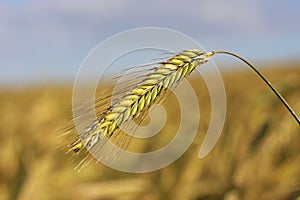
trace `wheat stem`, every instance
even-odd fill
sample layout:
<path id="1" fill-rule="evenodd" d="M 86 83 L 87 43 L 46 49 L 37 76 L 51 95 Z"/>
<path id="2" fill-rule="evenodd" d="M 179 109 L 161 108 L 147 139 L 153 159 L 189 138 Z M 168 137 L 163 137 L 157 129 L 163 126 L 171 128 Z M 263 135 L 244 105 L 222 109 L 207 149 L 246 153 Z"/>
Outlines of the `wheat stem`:
<path id="1" fill-rule="evenodd" d="M 298 123 L 300 126 L 300 120 L 294 111 L 282 96 L 268 80 L 263 74 L 250 63 L 247 60 L 240 56 L 236 54 L 229 52 L 221 50 L 217 50 L 219 51 L 211 51 L 212 55 L 219 54 L 227 54 L 235 57 L 241 60 L 245 63 L 261 77 L 259 78 L 263 78 L 262 79 L 271 89 L 285 106 L 292 115 L 294 118 Z"/>

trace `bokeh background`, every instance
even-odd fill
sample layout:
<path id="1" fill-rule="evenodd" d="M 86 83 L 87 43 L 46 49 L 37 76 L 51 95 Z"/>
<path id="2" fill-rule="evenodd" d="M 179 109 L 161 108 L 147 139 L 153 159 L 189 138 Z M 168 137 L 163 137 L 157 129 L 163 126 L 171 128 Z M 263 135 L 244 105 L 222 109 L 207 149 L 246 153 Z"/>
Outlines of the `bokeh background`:
<path id="1" fill-rule="evenodd" d="M 79 1 L 59 0 L 50 1 L 19 0 L 15 1 L 0 1 L 0 159 L 0 199 L 186 199 L 296 199 L 300 194 L 300 130 L 298 125 L 267 87 L 251 72 L 242 64 L 228 57 L 214 58 L 223 75 L 228 100 L 225 126 L 221 137 L 213 151 L 204 159 L 198 159 L 197 155 L 209 122 L 210 112 L 210 101 L 205 84 L 200 76 L 194 76 L 190 79 L 198 96 L 201 110 L 201 120 L 197 138 L 194 143 L 184 155 L 173 164 L 159 171 L 143 174 L 130 174 L 116 171 L 100 164 L 92 163 L 79 173 L 73 168 L 79 163 L 66 156 L 64 151 L 57 148 L 56 129 L 71 119 L 72 87 L 78 68 L 90 51 L 98 44 L 110 36 L 129 29 L 150 26 L 169 28 L 182 32 L 192 37 L 209 50 L 226 49 L 240 54 L 247 58 L 266 74 L 299 115 L 300 111 L 300 11 L 300 2 L 296 0 L 284 1 L 220 1 L 129 1 Z M 169 122 L 158 136 L 153 139 L 150 144 L 138 148 L 146 151 L 169 140 L 177 124 Z M 164 105 L 173 117 L 176 112 L 180 112 L 180 108 L 173 105 L 176 98 L 171 95 Z"/>

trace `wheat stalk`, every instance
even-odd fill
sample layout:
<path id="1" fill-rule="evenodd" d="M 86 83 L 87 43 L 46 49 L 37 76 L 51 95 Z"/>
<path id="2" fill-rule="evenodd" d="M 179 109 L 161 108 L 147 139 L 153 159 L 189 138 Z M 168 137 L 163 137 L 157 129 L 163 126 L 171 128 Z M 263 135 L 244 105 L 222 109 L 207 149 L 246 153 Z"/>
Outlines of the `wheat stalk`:
<path id="1" fill-rule="evenodd" d="M 212 51 L 211 53 L 212 55 L 210 56 L 217 54 L 225 54 L 233 56 L 241 60 L 249 66 L 270 88 L 275 94 L 283 104 L 288 110 L 293 117 L 297 122 L 299 124 L 300 124 L 300 120 L 298 116 L 297 116 L 295 112 L 286 101 L 282 96 L 275 88 L 267 78 L 257 69 L 249 62 L 245 59 L 238 55 L 231 52 L 229 52 L 220 50 L 218 51 Z"/>
<path id="2" fill-rule="evenodd" d="M 143 79 L 137 83 L 134 87 L 123 93 L 121 95 L 114 103 L 102 111 L 100 117 L 95 122 L 80 133 L 78 133 L 79 137 L 69 145 L 69 151 L 76 153 L 80 152 L 83 149 L 89 150 L 95 146 L 100 141 L 104 139 L 109 139 L 119 131 L 120 126 L 121 126 L 131 119 L 136 119 L 144 115 L 153 104 L 171 88 L 177 85 L 182 79 L 186 77 L 202 64 L 206 63 L 210 57 L 216 54 L 228 54 L 237 57 L 253 69 L 265 82 L 272 90 L 286 107 L 300 125 L 300 120 L 288 104 L 272 85 L 259 71 L 245 59 L 233 53 L 225 51 L 218 51 L 206 52 L 199 50 L 186 50 L 176 54 L 176 55 L 165 61 L 157 63 L 159 66 L 152 69 L 146 76 L 142 76 Z"/>

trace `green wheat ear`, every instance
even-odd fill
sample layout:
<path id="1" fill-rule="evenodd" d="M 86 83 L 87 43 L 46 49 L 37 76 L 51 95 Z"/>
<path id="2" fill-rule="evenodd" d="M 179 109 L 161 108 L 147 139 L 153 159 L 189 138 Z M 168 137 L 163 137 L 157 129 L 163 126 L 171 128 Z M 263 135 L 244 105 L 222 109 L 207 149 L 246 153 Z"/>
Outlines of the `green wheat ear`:
<path id="1" fill-rule="evenodd" d="M 77 153 L 83 148 L 90 150 L 102 137 L 111 138 L 119 128 L 130 119 L 136 119 L 144 115 L 153 104 L 162 96 L 171 88 L 175 87 L 180 81 L 186 77 L 199 66 L 204 63 L 207 62 L 211 54 L 205 52 L 200 50 L 185 50 L 165 61 L 158 63 L 160 65 L 155 68 L 147 75 L 143 79 L 143 80 L 130 90 L 126 92 L 112 105 L 105 110 L 94 127 L 88 131 L 88 133 L 80 134 L 81 138 L 74 141 L 70 146 L 70 151 Z"/>
<path id="2" fill-rule="evenodd" d="M 69 145 L 69 151 L 76 153 L 80 152 L 82 149 L 89 150 L 102 140 L 111 138 L 119 133 L 119 127 L 126 123 L 129 119 L 137 119 L 144 115 L 154 103 L 158 101 L 159 97 L 164 96 L 169 89 L 174 87 L 190 74 L 198 67 L 202 64 L 206 63 L 214 54 L 228 54 L 238 58 L 244 62 L 254 70 L 259 75 L 278 97 L 299 124 L 300 124 L 300 120 L 295 113 L 284 99 L 272 85 L 256 68 L 243 58 L 230 52 L 224 51 L 218 51 L 206 52 L 199 50 L 186 50 L 176 54 L 176 55 L 165 61 L 157 63 L 159 66 L 152 69 L 147 75 L 143 76 L 143 79 L 133 87 L 123 93 L 114 103 L 103 110 L 99 118 L 89 127 L 81 133 L 78 133 L 79 137 Z"/>

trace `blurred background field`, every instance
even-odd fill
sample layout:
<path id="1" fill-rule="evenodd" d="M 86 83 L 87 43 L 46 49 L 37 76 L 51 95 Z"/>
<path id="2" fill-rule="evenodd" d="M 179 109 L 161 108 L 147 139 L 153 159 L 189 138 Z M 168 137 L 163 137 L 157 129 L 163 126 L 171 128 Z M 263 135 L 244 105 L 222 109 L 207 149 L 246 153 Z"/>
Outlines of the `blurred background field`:
<path id="1" fill-rule="evenodd" d="M 267 86 L 252 73 L 241 69 L 247 69 L 239 61 L 228 62 L 233 58 L 216 56 L 217 64 L 222 70 L 227 96 L 227 115 L 222 135 L 212 152 L 204 159 L 198 159 L 198 153 L 208 127 L 210 116 L 210 106 L 209 95 L 203 79 L 196 75 L 189 78 L 199 99 L 201 114 L 201 120 L 196 139 L 186 153 L 170 166 L 155 172 L 140 174 L 123 173 L 93 162 L 79 173 L 74 169 L 79 161 L 70 159 L 63 150 L 57 149 L 59 142 L 56 138 L 57 130 L 70 120 L 73 83 L 80 65 L 95 46 L 114 35 L 130 29 L 148 27 L 161 27 L 181 32 L 192 38 L 209 51 L 222 49 L 232 51 L 245 57 L 266 74 L 300 116 L 300 66 L 299 62 L 300 48 L 300 1 L 251 0 L 177 1 L 172 0 L 156 1 L 122 0 L 124 1 L 24 0 L 17 1 L 1 0 L 0 5 L 0 180 L 0 200 L 84 199 L 88 200 L 105 199 L 223 199 L 228 200 L 247 199 L 286 200 L 299 199 L 300 191 L 300 133 L 299 126 Z M 168 120 L 161 133 L 145 142 L 132 143 L 131 148 L 146 152 L 160 147 L 168 143 L 175 133 L 179 119 L 175 117 L 180 110 L 176 103 L 175 97 L 171 95 L 164 105 L 169 114 Z M 140 40 L 130 42 L 126 39 L 109 47 L 107 52 L 111 53 L 130 44 L 144 40 L 158 43 L 163 42 L 179 45 L 180 41 L 171 39 L 160 41 L 147 34 Z M 104 55 L 93 65 L 97 69 L 104 67 L 103 62 Z M 122 67 L 134 66 L 128 61 L 120 59 Z M 141 57 L 137 56 L 132 59 L 139 62 Z M 85 76 L 89 81 L 94 74 L 92 70 L 91 76 Z M 120 72 L 120 68 L 114 68 L 116 72 Z M 170 50 L 177 50 L 170 46 Z"/>
<path id="2" fill-rule="evenodd" d="M 185 154 L 169 166 L 158 171 L 142 174 L 133 174 L 121 172 L 93 162 L 79 173 L 74 168 L 78 164 L 78 160 L 72 161 L 63 150 L 57 149 L 58 143 L 55 130 L 60 127 L 71 118 L 72 85 L 39 85 L 26 87 L 0 89 L 0 148 L 0 200 L 18 199 L 22 200 L 37 199 L 174 199 L 224 199 L 228 200 L 247 199 L 295 199 L 300 196 L 300 131 L 299 126 L 267 86 L 251 72 L 239 71 L 229 73 L 223 71 L 223 75 L 227 96 L 227 115 L 224 128 L 220 139 L 211 153 L 203 159 L 198 159 L 198 153 L 210 119 L 210 102 L 208 93 L 204 82 L 200 76 L 194 76 L 189 79 L 193 86 L 198 97 L 201 111 L 201 121 L 196 139 Z M 286 69 L 280 68 L 268 68 L 263 71 L 270 79 L 299 115 L 300 111 L 300 69 L 298 64 L 286 64 Z M 163 130 L 141 149 L 146 152 L 157 144 L 166 143 L 177 133 L 172 131 L 176 125 L 168 120 Z M 174 104 L 175 97 L 171 95 L 164 104 L 168 113 L 180 112 L 180 108 Z M 171 121 L 175 114 L 169 114 L 167 119 Z"/>

